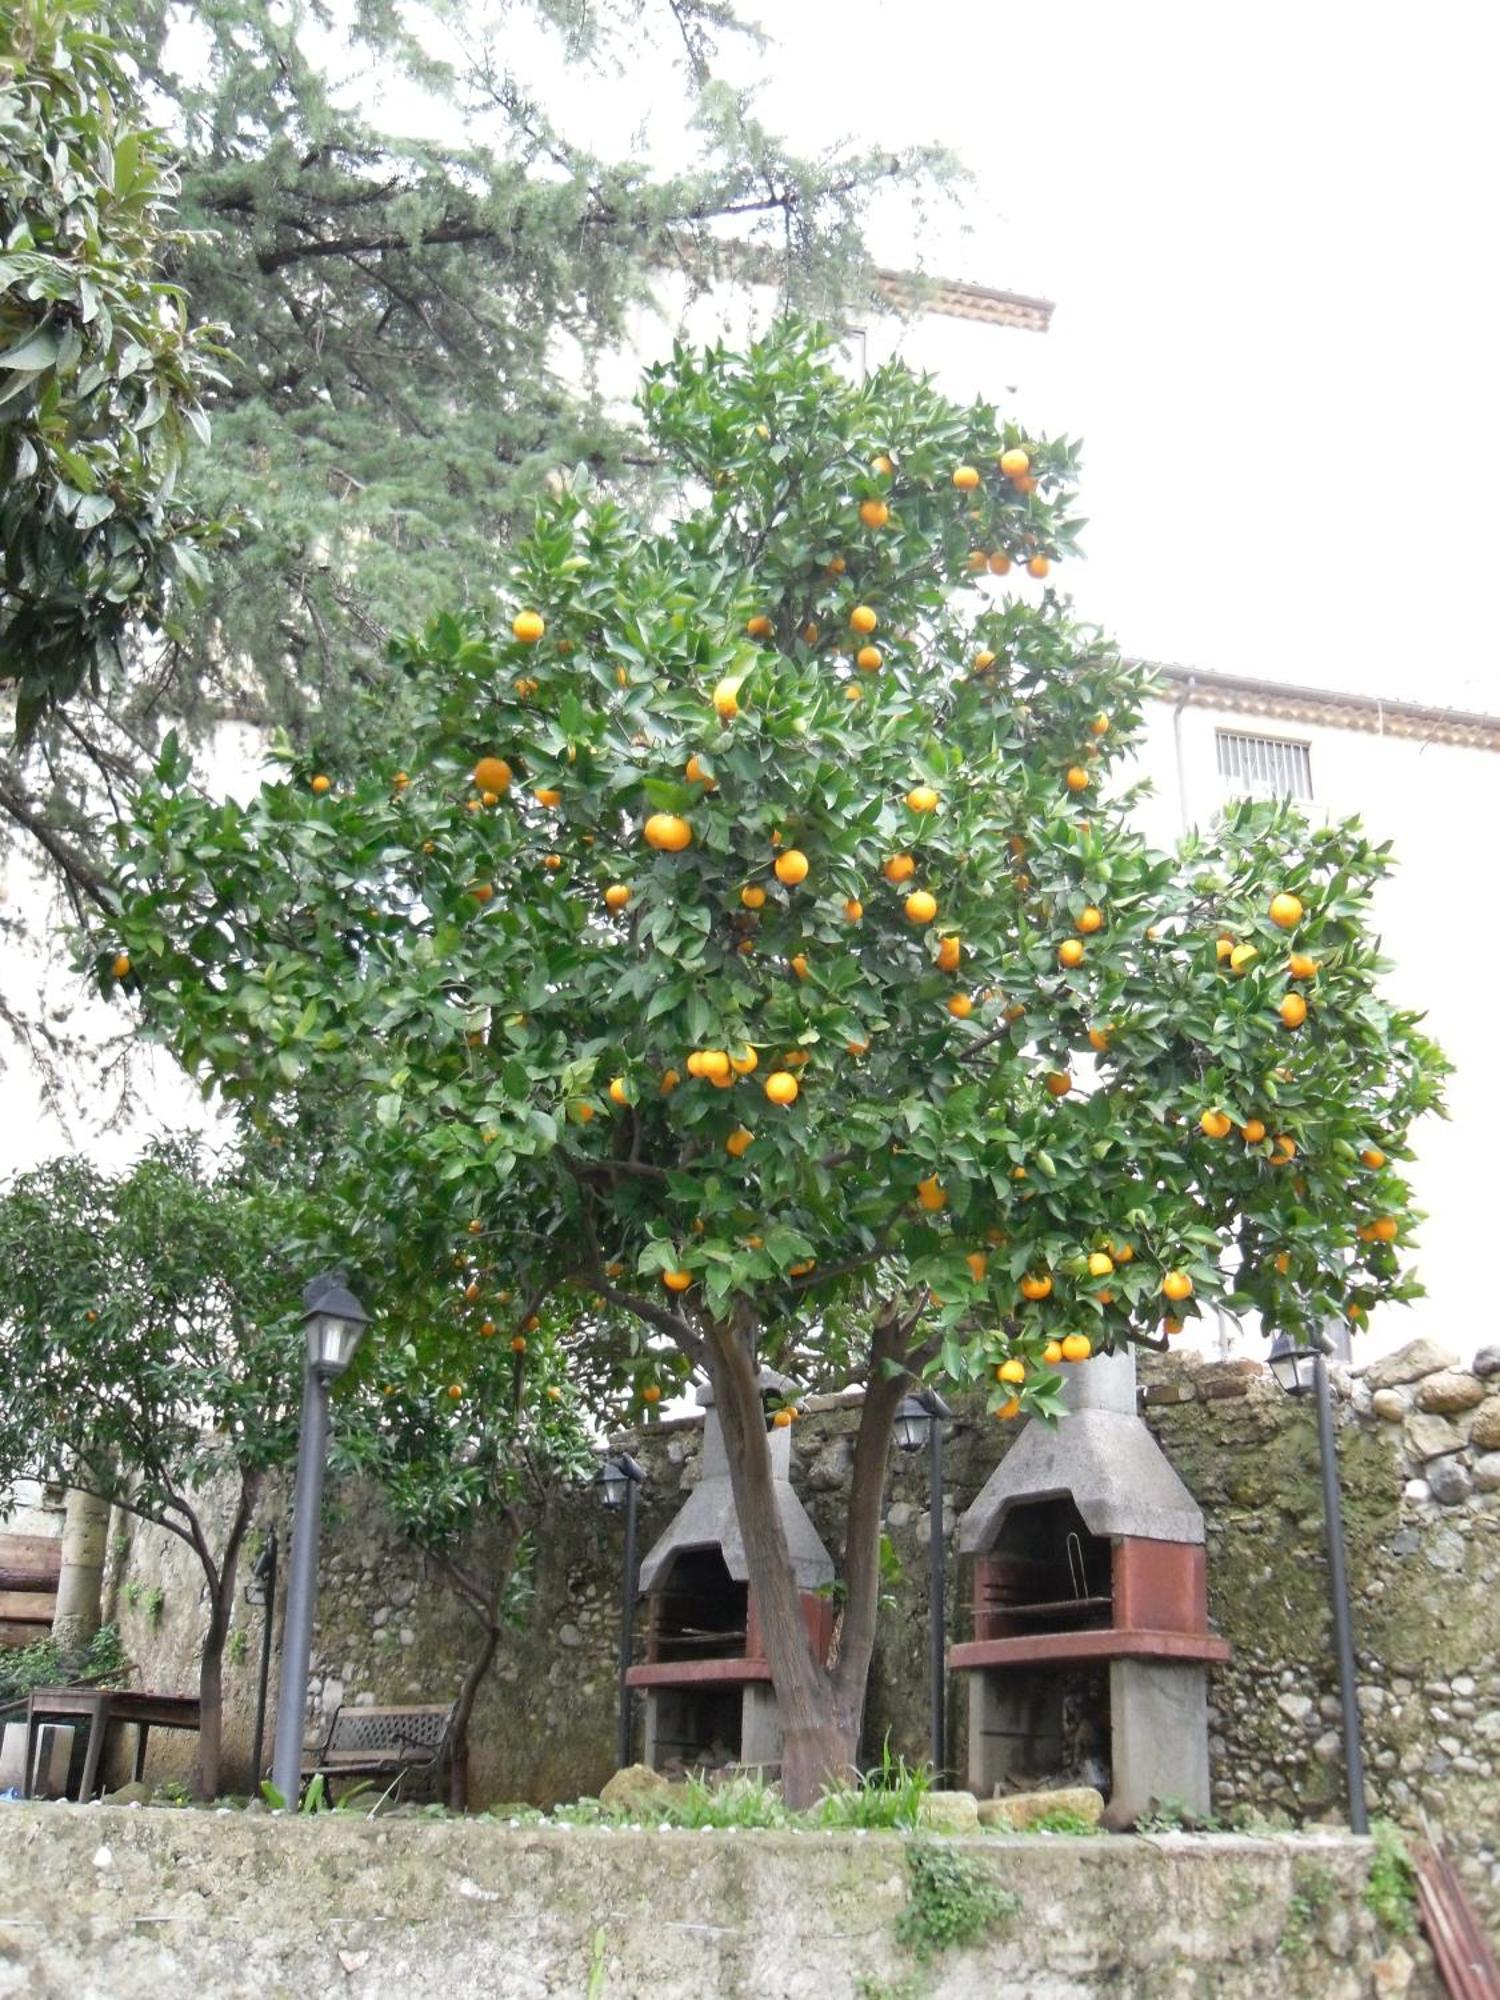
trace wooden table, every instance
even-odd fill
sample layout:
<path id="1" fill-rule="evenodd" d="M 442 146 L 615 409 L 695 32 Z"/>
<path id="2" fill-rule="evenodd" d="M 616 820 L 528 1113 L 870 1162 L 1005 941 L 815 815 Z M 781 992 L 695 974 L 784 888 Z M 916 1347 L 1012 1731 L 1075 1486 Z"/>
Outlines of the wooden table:
<path id="1" fill-rule="evenodd" d="M 200 1725 L 200 1705 L 197 1697 L 137 1691 L 80 1687 L 34 1688 L 27 1698 L 25 1755 L 23 1769 L 23 1796 L 32 1796 L 37 1734 L 42 1723 L 83 1724 L 87 1729 L 87 1745 L 80 1795 L 85 1800 L 95 1796 L 103 1750 L 111 1724 L 126 1723 L 135 1726 L 136 1739 L 133 1777 L 138 1783 L 142 1777 L 149 1731 L 153 1727 L 197 1731 Z"/>

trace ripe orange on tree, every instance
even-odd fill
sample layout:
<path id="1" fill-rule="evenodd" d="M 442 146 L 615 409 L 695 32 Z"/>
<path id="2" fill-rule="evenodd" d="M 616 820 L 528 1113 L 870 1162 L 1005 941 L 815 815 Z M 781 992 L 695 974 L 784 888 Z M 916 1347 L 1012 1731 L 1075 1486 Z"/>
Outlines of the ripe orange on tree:
<path id="1" fill-rule="evenodd" d="M 1200 1128 L 1207 1137 L 1217 1140 L 1226 1137 L 1232 1129 L 1232 1121 L 1228 1115 L 1216 1109 L 1204 1110 L 1200 1117 L 1199 1122 Z"/>
<path id="2" fill-rule="evenodd" d="M 331 786 L 331 781 L 326 774 L 319 773 L 313 776 L 310 782 L 310 788 L 316 794 L 321 795 L 328 792 Z"/>
<path id="3" fill-rule="evenodd" d="M 889 507 L 884 501 L 876 499 L 868 499 L 861 503 L 858 511 L 861 522 L 868 528 L 877 529 L 885 526 L 889 519 Z"/>
<path id="4" fill-rule="evenodd" d="M 1370 1147 L 1361 1151 L 1360 1158 L 1362 1163 L 1368 1168 L 1375 1170 L 1382 1168 L 1386 1163 L 1386 1155 L 1379 1148 Z"/>
<path id="5" fill-rule="evenodd" d="M 904 903 L 905 914 L 909 921 L 921 925 L 929 924 L 937 914 L 937 902 L 930 892 L 923 890 L 916 890 L 907 896 Z"/>
<path id="6" fill-rule="evenodd" d="M 1167 1271 L 1164 1275 L 1161 1288 L 1164 1295 L 1174 1302 L 1180 1302 L 1192 1296 L 1194 1289 L 1193 1280 L 1187 1272 L 1179 1269 Z"/>
<path id="7" fill-rule="evenodd" d="M 755 638 L 769 637 L 773 630 L 771 618 L 763 614 L 757 614 L 747 620 L 745 629 L 748 636 Z"/>
<path id="8" fill-rule="evenodd" d="M 861 920 L 864 914 L 862 902 L 857 898 L 848 898 L 843 905 L 843 914 L 848 922 L 857 922 Z"/>
<path id="9" fill-rule="evenodd" d="M 653 1404 L 661 1400 L 662 1392 L 661 1387 L 654 1383 L 646 1385 L 641 1391 L 642 1399 L 646 1404 Z"/>
<path id="10" fill-rule="evenodd" d="M 545 625 L 540 615 L 533 610 L 522 610 L 512 622 L 512 634 L 518 642 L 529 645 L 534 644 L 543 636 Z"/>
<path id="11" fill-rule="evenodd" d="M 961 491 L 971 491 L 979 486 L 981 476 L 977 468 L 969 465 L 961 465 L 956 467 L 952 475 L 953 486 Z"/>
<path id="12" fill-rule="evenodd" d="M 1089 1254 L 1088 1261 L 1088 1271 L 1090 1276 L 1096 1278 L 1109 1276 L 1115 1269 L 1114 1259 L 1105 1251 L 1096 1251 Z"/>
<path id="13" fill-rule="evenodd" d="M 990 573 L 1002 576 L 1009 573 L 1012 563 L 1010 556 L 1002 551 L 996 551 L 989 554 L 988 567 Z"/>
<path id="14" fill-rule="evenodd" d="M 681 852 L 691 844 L 693 836 L 690 822 L 681 816 L 660 811 L 647 817 L 643 830 L 643 835 L 648 845 L 660 851 Z"/>
<path id="15" fill-rule="evenodd" d="M 1269 909 L 1270 920 L 1282 929 L 1292 929 L 1300 922 L 1304 913 L 1303 905 L 1297 896 L 1284 891 L 1273 896 Z"/>
<path id="16" fill-rule="evenodd" d="M 934 1174 L 919 1181 L 917 1187 L 917 1199 L 919 1204 L 925 1211 L 936 1213 L 944 1209 L 948 1203 L 948 1196 L 938 1176 Z"/>
<path id="17" fill-rule="evenodd" d="M 1283 1025 L 1289 1029 L 1295 1029 L 1303 1024 L 1307 1017 L 1308 1009 L 1306 1000 L 1297 992 L 1285 994 L 1277 1010 Z"/>
<path id="18" fill-rule="evenodd" d="M 132 962 L 128 954 L 122 952 L 116 955 L 112 962 L 111 971 L 114 978 L 118 980 L 122 980 L 128 977 L 132 969 Z"/>
<path id="19" fill-rule="evenodd" d="M 864 672 L 873 673 L 879 670 L 884 659 L 880 649 L 872 644 L 868 644 L 859 649 L 855 657 L 857 667 Z M 848 691 L 853 696 L 857 696 L 858 690 L 852 689 Z"/>
<path id="20" fill-rule="evenodd" d="M 744 907 L 753 911 L 761 909 L 767 900 L 767 891 L 758 885 L 750 884 L 740 888 L 740 901 Z"/>
<path id="21" fill-rule="evenodd" d="M 967 993 L 957 992 L 949 996 L 946 1005 L 950 1014 L 959 1019 L 968 1019 L 973 1011 L 973 1001 Z"/>
<path id="22" fill-rule="evenodd" d="M 1065 1071 L 1052 1071 L 1045 1076 L 1045 1088 L 1050 1096 L 1059 1099 L 1069 1094 L 1073 1087 L 1073 1080 L 1070 1073 Z"/>
<path id="23" fill-rule="evenodd" d="M 1011 1357 L 999 1365 L 996 1372 L 998 1380 L 1005 1383 L 1016 1384 L 1023 1383 L 1026 1377 L 1025 1363 L 1016 1357 Z"/>
<path id="24" fill-rule="evenodd" d="M 617 912 L 625 908 L 631 900 L 632 891 L 628 885 L 621 883 L 613 883 L 606 887 L 604 898 L 606 907 L 612 911 Z"/>
<path id="25" fill-rule="evenodd" d="M 915 858 L 908 853 L 900 853 L 889 857 L 883 865 L 883 873 L 886 880 L 893 885 L 898 885 L 910 879 L 915 871 Z"/>
<path id="26" fill-rule="evenodd" d="M 852 630 L 858 634 L 868 636 L 876 630 L 879 621 L 874 608 L 861 604 L 855 606 L 850 614 L 849 623 Z"/>
<path id="27" fill-rule="evenodd" d="M 1259 1144 L 1266 1138 L 1266 1128 L 1264 1122 L 1256 1117 L 1246 1121 L 1242 1129 L 1242 1137 L 1246 1144 Z"/>
<path id="28" fill-rule="evenodd" d="M 1014 446 L 1008 448 L 1001 453 L 998 462 L 1000 471 L 1007 477 L 1013 480 L 1025 477 L 1030 472 L 1030 458 L 1028 453 L 1020 447 Z"/>
<path id="29" fill-rule="evenodd" d="M 726 1151 L 734 1158 L 741 1158 L 753 1142 L 755 1134 L 743 1126 L 738 1128 L 727 1137 L 724 1143 Z"/>
<path id="30" fill-rule="evenodd" d="M 779 854 L 774 863 L 774 872 L 778 880 L 785 886 L 796 886 L 806 879 L 810 866 L 807 856 L 800 849 L 788 848 Z"/>
<path id="31" fill-rule="evenodd" d="M 1080 1333 L 1072 1333 L 1065 1336 L 1061 1344 L 1062 1360 L 1068 1363 L 1080 1363 L 1090 1358 L 1092 1351 L 1092 1344 L 1089 1337 Z"/>
<path id="32" fill-rule="evenodd" d="M 1013 1394 L 997 1407 L 995 1413 L 997 1420 L 1006 1421 L 1012 1419 L 1019 1413 L 1021 1406 L 1019 1398 Z"/>
<path id="33" fill-rule="evenodd" d="M 1049 1297 L 1053 1289 L 1053 1281 L 1050 1273 L 1026 1273 L 1020 1280 L 1019 1288 L 1024 1299 L 1033 1302 L 1041 1301 Z"/>
<path id="34" fill-rule="evenodd" d="M 1086 934 L 1096 933 L 1102 928 L 1104 920 L 1102 911 L 1095 906 L 1085 906 L 1076 920 L 1078 930 Z"/>
<path id="35" fill-rule="evenodd" d="M 628 1107 L 631 1101 L 625 1079 L 621 1076 L 616 1076 L 609 1084 L 608 1093 L 615 1104 L 621 1107 Z"/>
<path id="36" fill-rule="evenodd" d="M 960 966 L 962 955 L 962 943 L 958 934 L 952 933 L 943 937 L 939 943 L 936 962 L 940 970 L 948 972 L 956 971 Z"/>
<path id="37" fill-rule="evenodd" d="M 985 1283 L 988 1271 L 988 1259 L 984 1252 L 975 1251 L 966 1254 L 965 1262 L 975 1283 Z"/>
<path id="38" fill-rule="evenodd" d="M 1091 776 L 1083 766 L 1073 765 L 1066 772 L 1066 783 L 1069 790 L 1079 793 L 1089 788 Z"/>
<path id="39" fill-rule="evenodd" d="M 733 1050 L 727 1052 L 731 1069 L 736 1076 L 745 1076 L 754 1072 L 758 1063 L 758 1056 L 753 1048 L 746 1044 L 737 1051 Z"/>
<path id="40" fill-rule="evenodd" d="M 1055 1366 L 1063 1360 L 1061 1341 L 1051 1340 L 1045 1344 L 1043 1351 L 1043 1360 L 1046 1364 Z"/>
<path id="41" fill-rule="evenodd" d="M 933 787 L 924 784 L 912 788 L 906 795 L 905 803 L 910 810 L 916 813 L 925 814 L 935 811 L 939 803 L 939 795 Z"/>
<path id="42" fill-rule="evenodd" d="M 1317 959 L 1305 953 L 1293 953 L 1289 956 L 1287 965 L 1288 975 L 1293 979 L 1308 980 L 1315 978 L 1319 969 Z"/>
<path id="43" fill-rule="evenodd" d="M 669 1290 L 677 1294 L 685 1292 L 691 1285 L 693 1281 L 691 1272 L 683 1269 L 671 1269 L 662 1273 L 662 1283 Z"/>
<path id="44" fill-rule="evenodd" d="M 788 1107 L 795 1101 L 799 1093 L 799 1082 L 788 1070 L 772 1071 L 766 1078 L 763 1088 L 765 1096 L 773 1103 Z"/>
<path id="45" fill-rule="evenodd" d="M 1044 579 L 1050 572 L 1050 561 L 1045 555 L 1035 554 L 1028 559 L 1026 566 L 1029 575 L 1037 579 Z"/>

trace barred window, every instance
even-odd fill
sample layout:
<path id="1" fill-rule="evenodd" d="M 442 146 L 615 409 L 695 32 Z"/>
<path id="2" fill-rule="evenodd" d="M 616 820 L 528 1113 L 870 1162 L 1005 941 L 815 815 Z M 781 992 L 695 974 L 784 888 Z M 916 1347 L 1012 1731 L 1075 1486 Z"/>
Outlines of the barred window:
<path id="1" fill-rule="evenodd" d="M 1221 729 L 1216 731 L 1218 771 L 1232 790 L 1255 796 L 1280 796 L 1305 799 L 1313 798 L 1309 745 L 1294 741 L 1246 734 Z"/>

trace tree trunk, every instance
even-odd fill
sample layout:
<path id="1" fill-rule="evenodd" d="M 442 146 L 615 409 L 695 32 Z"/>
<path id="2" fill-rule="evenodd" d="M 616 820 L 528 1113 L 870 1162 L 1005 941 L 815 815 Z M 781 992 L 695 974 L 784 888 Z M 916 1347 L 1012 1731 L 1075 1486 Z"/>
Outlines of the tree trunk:
<path id="1" fill-rule="evenodd" d="M 813 1655 L 775 1492 L 752 1339 L 745 1329 L 716 1325 L 709 1329 L 705 1355 L 723 1431 L 738 1520 L 779 1710 L 783 1737 L 782 1784 L 786 1803 L 797 1811 L 814 1805 L 823 1786 L 849 1774 L 859 1745 L 846 1704 L 838 1700 L 832 1679 Z"/>
<path id="2" fill-rule="evenodd" d="M 191 1773 L 191 1788 L 196 1801 L 210 1801 L 218 1795 L 221 1775 L 223 1714 L 222 1666 L 234 1607 L 239 1556 L 264 1477 L 258 1472 L 242 1472 L 239 1500 L 220 1562 L 215 1568 L 194 1516 L 195 1540 L 208 1583 L 210 1616 L 200 1659 L 199 1684 L 200 1715 L 197 1747 Z"/>
<path id="3" fill-rule="evenodd" d="M 846 1522 L 843 1608 L 838 1659 L 830 1669 L 814 1659 L 775 1497 L 763 1407 L 759 1397 L 753 1330 L 735 1326 L 710 1326 L 704 1353 L 723 1430 L 737 1513 L 781 1719 L 783 1738 L 782 1782 L 785 1801 L 796 1810 L 812 1806 L 826 1785 L 847 1780 L 856 1766 L 878 1610 L 881 1518 L 895 1412 L 910 1383 L 905 1373 L 887 1372 L 887 1362 L 907 1363 L 911 1320 L 902 1321 L 902 1302 L 889 1300 L 877 1315 L 855 1452 Z"/>
<path id="4" fill-rule="evenodd" d="M 68 1489 L 61 1545 L 61 1557 L 52 1632 L 70 1669 L 79 1666 L 100 1626 L 102 1579 L 105 1565 L 111 1500 L 73 1486 Z"/>
<path id="5" fill-rule="evenodd" d="M 448 1805 L 453 1812 L 467 1812 L 469 1798 L 469 1725 L 477 1694 L 496 1654 L 501 1634 L 499 1623 L 490 1623 L 479 1652 L 466 1670 L 455 1710 L 452 1727 Z"/>
<path id="6" fill-rule="evenodd" d="M 218 1795 L 222 1752 L 222 1666 L 228 1623 L 219 1605 L 215 1604 L 200 1658 L 199 1679 L 200 1716 L 196 1750 L 191 1775 L 193 1797 L 200 1802 L 211 1801 Z"/>

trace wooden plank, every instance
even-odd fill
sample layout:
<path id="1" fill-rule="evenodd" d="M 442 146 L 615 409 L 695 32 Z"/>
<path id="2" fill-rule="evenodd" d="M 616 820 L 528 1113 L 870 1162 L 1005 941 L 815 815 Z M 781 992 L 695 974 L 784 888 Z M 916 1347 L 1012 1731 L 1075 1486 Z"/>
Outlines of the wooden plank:
<path id="1" fill-rule="evenodd" d="M 0 1622 L 21 1622 L 50 1628 L 55 1613 L 56 1595 L 51 1591 L 19 1591 L 0 1588 Z"/>
<path id="2" fill-rule="evenodd" d="M 13 1620 L 0 1621 L 0 1646 L 20 1648 L 33 1645 L 40 1636 L 45 1636 L 45 1627 Z"/>
<path id="3" fill-rule="evenodd" d="M 1412 1856 L 1417 1875 L 1419 1919 L 1432 1948 L 1441 1978 L 1453 2000 L 1500 2000 L 1500 1970 L 1459 1878 L 1447 1859 L 1433 1846 L 1413 1843 Z"/>
<path id="4" fill-rule="evenodd" d="M 0 1590 L 55 1590 L 60 1572 L 61 1543 L 58 1538 L 0 1534 Z"/>

